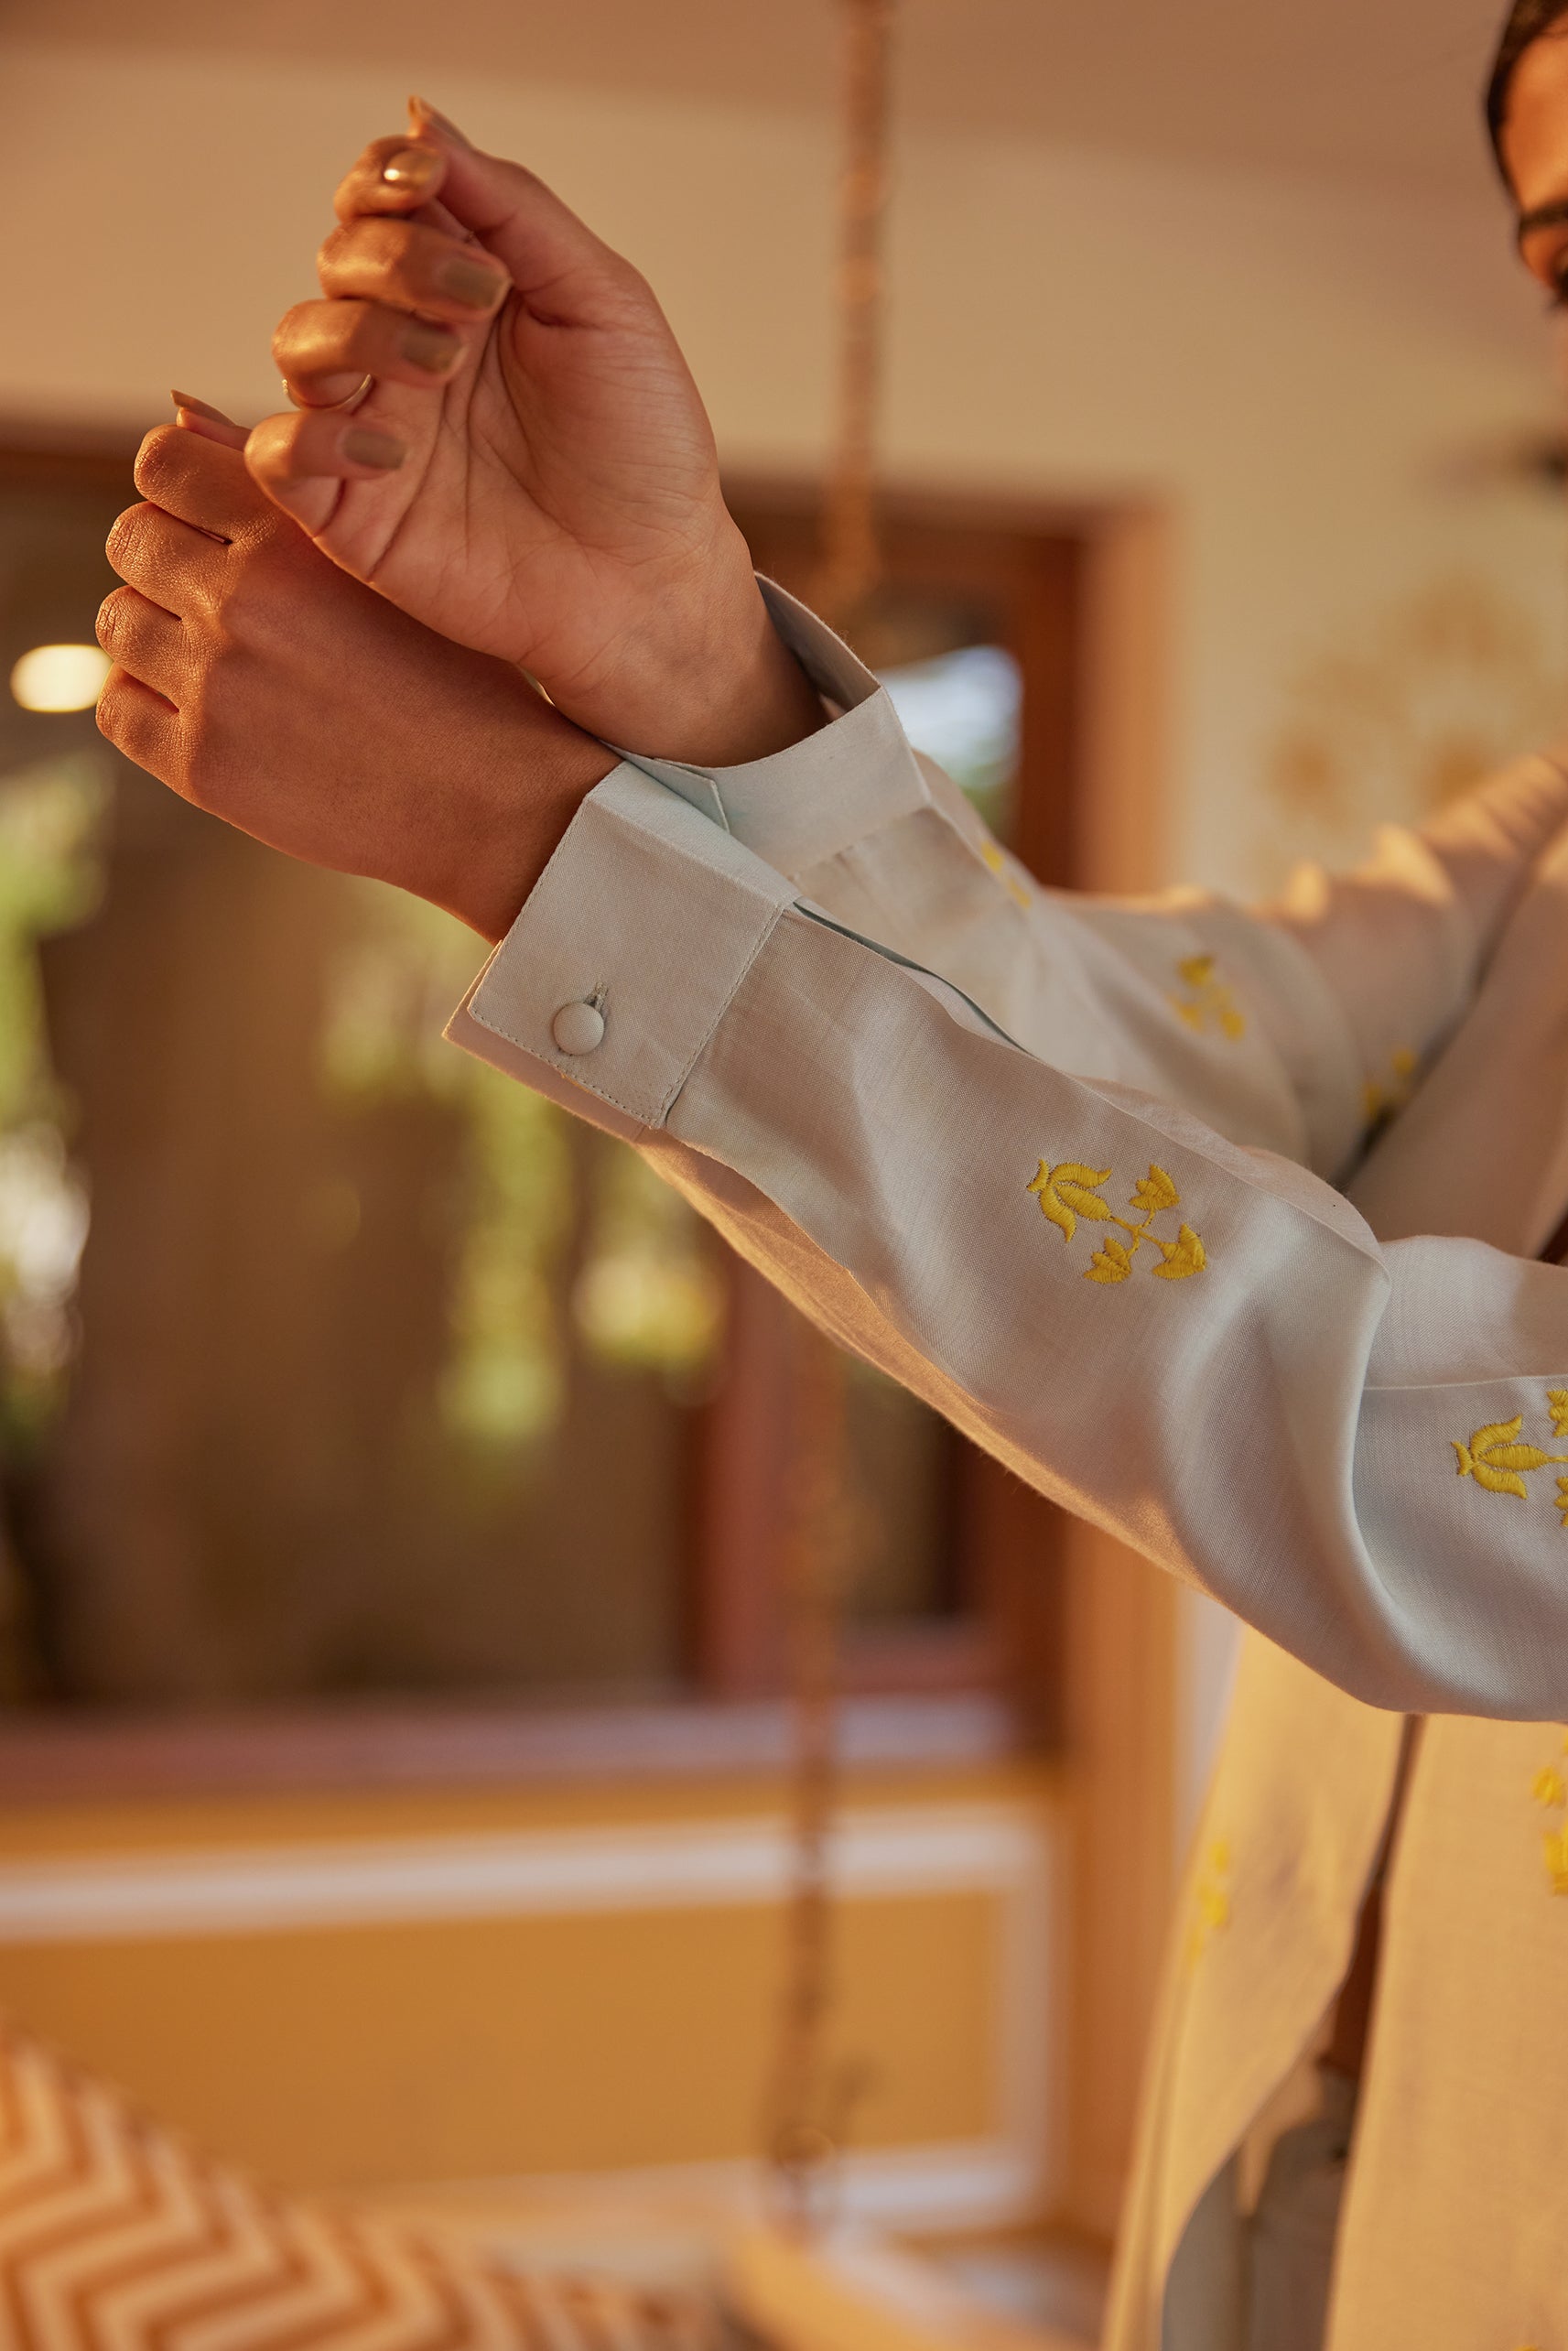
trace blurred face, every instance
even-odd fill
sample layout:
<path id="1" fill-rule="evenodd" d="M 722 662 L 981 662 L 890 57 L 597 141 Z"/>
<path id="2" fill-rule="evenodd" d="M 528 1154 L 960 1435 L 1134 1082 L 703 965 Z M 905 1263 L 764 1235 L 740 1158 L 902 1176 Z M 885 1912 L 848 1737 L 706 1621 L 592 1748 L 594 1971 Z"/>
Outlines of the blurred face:
<path id="1" fill-rule="evenodd" d="M 1512 76 L 1502 138 L 1504 159 L 1519 209 L 1519 243 L 1525 265 L 1555 298 L 1568 305 L 1568 18 L 1525 50 Z"/>

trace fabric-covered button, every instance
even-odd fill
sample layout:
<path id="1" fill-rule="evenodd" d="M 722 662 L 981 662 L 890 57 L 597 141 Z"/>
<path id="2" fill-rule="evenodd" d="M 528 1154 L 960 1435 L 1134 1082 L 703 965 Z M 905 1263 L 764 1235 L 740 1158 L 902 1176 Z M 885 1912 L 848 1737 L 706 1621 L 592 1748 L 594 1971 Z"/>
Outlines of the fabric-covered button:
<path id="1" fill-rule="evenodd" d="M 595 1050 L 603 1040 L 605 1030 L 604 1016 L 596 1005 L 587 1001 L 565 1004 L 556 1013 L 552 1025 L 552 1035 L 557 1049 L 566 1056 L 575 1056 L 586 1055 Z"/>

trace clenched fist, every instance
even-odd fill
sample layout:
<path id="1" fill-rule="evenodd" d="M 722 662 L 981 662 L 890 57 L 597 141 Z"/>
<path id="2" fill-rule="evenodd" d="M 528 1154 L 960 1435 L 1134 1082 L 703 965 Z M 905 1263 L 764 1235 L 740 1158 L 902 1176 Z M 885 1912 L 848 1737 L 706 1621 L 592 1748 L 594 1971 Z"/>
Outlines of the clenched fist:
<path id="1" fill-rule="evenodd" d="M 492 942 L 503 935 L 584 796 L 614 763 L 604 749 L 554 711 L 512 665 L 445 641 L 334 567 L 254 487 L 241 452 L 244 433 L 207 411 L 200 436 L 171 425 L 148 434 L 136 462 L 136 483 L 146 500 L 120 516 L 109 539 L 110 558 L 126 584 L 108 596 L 99 614 L 98 639 L 115 663 L 99 704 L 99 727 L 122 752 L 192 802 L 295 857 L 391 882 L 456 913 Z"/>
<path id="2" fill-rule="evenodd" d="M 336 191 L 338 226 L 318 256 L 322 297 L 290 310 L 276 333 L 273 354 L 300 407 L 258 425 L 246 451 L 255 480 L 334 562 L 442 634 L 527 668 L 579 725 L 629 750 L 700 763 L 738 763 L 782 748 L 821 723 L 821 708 L 771 627 L 741 535 L 722 502 L 712 431 L 680 350 L 647 284 L 525 168 L 477 152 L 448 122 L 414 101 L 411 134 L 374 141 Z"/>

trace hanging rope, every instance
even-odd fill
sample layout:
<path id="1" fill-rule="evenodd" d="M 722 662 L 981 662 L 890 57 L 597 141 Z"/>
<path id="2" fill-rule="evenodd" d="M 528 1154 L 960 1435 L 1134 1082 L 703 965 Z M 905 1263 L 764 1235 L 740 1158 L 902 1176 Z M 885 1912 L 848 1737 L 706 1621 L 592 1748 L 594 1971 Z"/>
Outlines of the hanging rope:
<path id="1" fill-rule="evenodd" d="M 786 1587 L 795 1745 L 791 1789 L 794 1872 L 768 2142 L 788 2223 L 803 2234 L 821 2226 L 829 2216 L 849 2109 L 865 2086 L 864 2068 L 829 2060 L 828 2033 L 834 1988 L 830 1838 L 838 1795 L 837 1726 L 840 1620 L 857 1533 L 846 1438 L 843 1360 L 811 1327 L 795 1325 L 794 1517 L 789 1533 Z M 844 11 L 845 161 L 840 200 L 838 427 L 825 504 L 818 606 L 840 628 L 851 627 L 877 583 L 881 567 L 873 492 L 881 315 L 881 237 L 886 197 L 889 71 L 894 0 L 839 0 Z"/>
<path id="2" fill-rule="evenodd" d="M 794 1326 L 794 1510 L 786 1557 L 789 1657 L 794 1720 L 794 1752 L 791 1788 L 793 1871 L 769 2146 L 786 2220 L 800 2233 L 810 2233 L 829 2216 L 837 2163 L 850 2106 L 862 2083 L 858 2069 L 830 2064 L 827 2045 L 834 1987 L 830 1839 L 838 1795 L 837 1721 L 840 1616 L 855 1534 L 846 1460 L 842 1358 L 803 1319 Z"/>
<path id="3" fill-rule="evenodd" d="M 827 617 L 840 626 L 850 623 L 877 583 L 880 563 L 874 494 L 876 435 L 881 386 L 884 277 L 883 234 L 887 197 L 891 66 L 894 0 L 838 0 L 843 12 L 844 166 L 840 188 L 838 298 L 838 351 L 836 431 L 824 510 L 823 568 L 817 600 Z"/>

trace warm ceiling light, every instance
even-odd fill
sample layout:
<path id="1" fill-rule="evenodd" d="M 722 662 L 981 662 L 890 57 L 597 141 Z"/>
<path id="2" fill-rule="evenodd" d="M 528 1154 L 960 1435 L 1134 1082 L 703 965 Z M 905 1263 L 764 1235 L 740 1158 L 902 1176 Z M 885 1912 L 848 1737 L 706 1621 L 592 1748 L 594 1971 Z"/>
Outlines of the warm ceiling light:
<path id="1" fill-rule="evenodd" d="M 15 700 L 22 709 L 42 712 L 63 712 L 87 709 L 96 703 L 112 666 L 109 658 L 96 644 L 54 644 L 37 646 L 23 655 L 12 669 L 9 685 Z"/>

